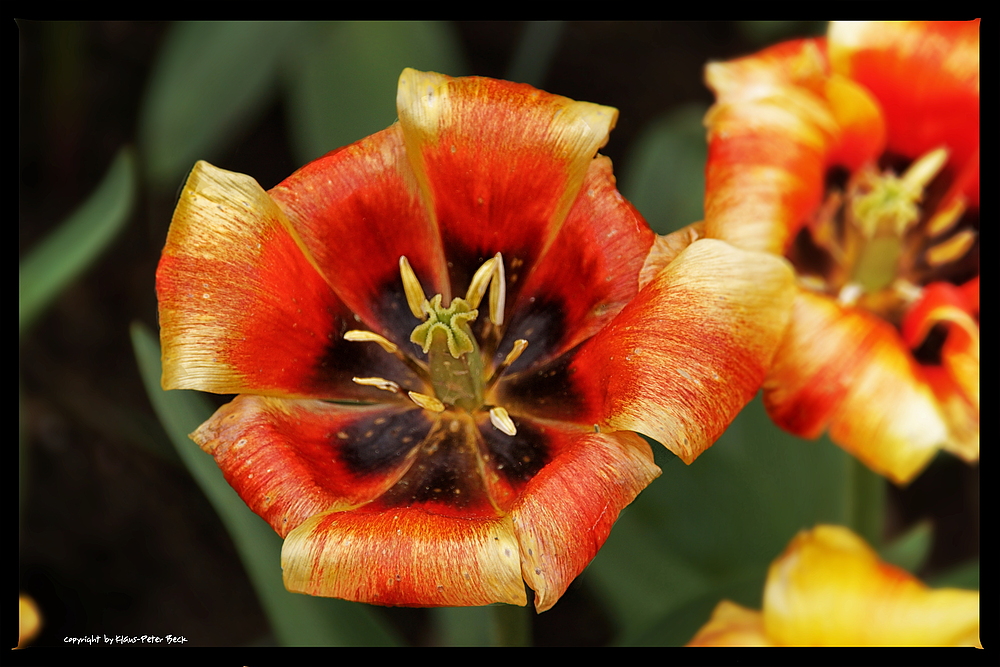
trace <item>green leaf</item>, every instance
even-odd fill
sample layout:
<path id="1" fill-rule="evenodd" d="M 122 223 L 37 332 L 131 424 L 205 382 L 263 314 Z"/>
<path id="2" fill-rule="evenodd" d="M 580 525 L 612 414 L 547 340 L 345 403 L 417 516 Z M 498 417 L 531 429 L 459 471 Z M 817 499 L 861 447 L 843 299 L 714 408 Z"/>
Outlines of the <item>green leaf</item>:
<path id="1" fill-rule="evenodd" d="M 83 205 L 25 257 L 19 268 L 19 336 L 22 336 L 39 315 L 64 288 L 90 266 L 93 262 L 110 243 L 129 218 L 135 199 L 136 182 L 134 157 L 131 149 L 124 148 L 119 153 L 98 187 Z"/>
<path id="2" fill-rule="evenodd" d="M 933 534 L 932 525 L 928 522 L 920 522 L 880 550 L 880 557 L 887 562 L 914 573 L 921 567 L 926 560 L 932 546 Z"/>
<path id="3" fill-rule="evenodd" d="M 299 160 L 306 162 L 386 128 L 396 120 L 395 100 L 398 78 L 405 67 L 434 71 L 455 76 L 464 74 L 465 67 L 456 35 L 450 24 L 438 22 L 340 22 L 310 25 L 290 57 L 287 70 L 292 138 Z"/>
<path id="4" fill-rule="evenodd" d="M 624 196 L 632 202 L 658 234 L 666 234 L 703 219 L 704 173 L 707 156 L 706 133 L 702 121 L 708 106 L 697 104 L 680 107 L 652 122 L 635 141 L 619 178 L 619 187 Z"/>
<path id="5" fill-rule="evenodd" d="M 717 442 L 689 467 L 655 443 L 653 447 L 664 474 L 652 483 L 621 516 L 604 547 L 584 575 L 594 585 L 619 623 L 622 643 L 630 644 L 666 636 L 674 615 L 681 607 L 712 596 L 710 592 L 757 581 L 756 598 L 743 601 L 759 609 L 767 569 L 797 532 L 820 523 L 846 524 L 851 504 L 847 490 L 851 458 L 825 438 L 812 443 L 784 433 L 770 422 L 759 398 L 749 404 Z"/>
<path id="6" fill-rule="evenodd" d="M 187 436 L 212 415 L 212 408 L 203 396 L 193 391 L 164 391 L 160 386 L 161 367 L 159 346 L 151 333 L 140 324 L 132 324 L 131 335 L 141 374 L 152 404 L 186 466 L 216 510 L 232 539 L 263 608 L 280 643 L 287 646 L 329 646 L 394 645 L 399 643 L 371 609 L 361 604 L 289 593 L 282 584 L 280 557 L 282 541 L 269 525 L 253 513 L 227 483 L 211 456 L 205 453 Z"/>
<path id="7" fill-rule="evenodd" d="M 174 187 L 197 159 L 212 159 L 228 146 L 264 108 L 277 80 L 278 66 L 286 46 L 297 35 L 301 25 L 289 22 L 182 22 L 174 25 L 168 34 L 153 72 L 140 115 L 140 139 L 149 180 L 157 187 Z"/>
<path id="8" fill-rule="evenodd" d="M 931 587 L 949 587 L 976 590 L 980 590 L 980 563 L 979 559 L 975 559 L 929 579 L 927 582 Z"/>

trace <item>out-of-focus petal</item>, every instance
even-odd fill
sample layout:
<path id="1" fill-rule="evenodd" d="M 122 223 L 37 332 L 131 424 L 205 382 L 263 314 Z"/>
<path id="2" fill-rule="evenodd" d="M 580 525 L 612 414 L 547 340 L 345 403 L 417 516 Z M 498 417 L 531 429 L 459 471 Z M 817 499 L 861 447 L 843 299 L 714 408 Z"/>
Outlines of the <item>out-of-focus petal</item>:
<path id="1" fill-rule="evenodd" d="M 589 564 L 605 541 L 620 512 L 660 473 L 648 444 L 639 436 L 631 432 L 597 433 L 578 430 L 558 424 L 547 424 L 547 429 L 551 444 L 552 459 L 526 486 L 510 511 L 520 546 L 521 565 L 523 578 L 535 592 L 535 605 L 538 612 L 546 611 L 558 600 L 572 581 Z"/>
<path id="2" fill-rule="evenodd" d="M 979 20 L 962 22 L 835 22 L 831 24 L 828 37 L 830 63 L 834 71 L 849 77 L 867 87 L 880 101 L 886 118 L 889 150 L 913 158 L 942 145 L 948 146 L 956 163 L 964 164 L 979 147 Z"/>
<path id="3" fill-rule="evenodd" d="M 821 40 L 800 40 L 779 45 L 755 55 L 724 63 L 710 63 L 706 69 L 706 81 L 719 100 L 705 117 L 709 141 L 705 204 L 706 236 L 727 240 L 743 248 L 781 254 L 821 200 L 828 151 L 839 142 L 839 130 L 823 95 L 826 64 Z"/>
<path id="4" fill-rule="evenodd" d="M 800 533 L 770 569 L 764 597 L 764 625 L 768 637 L 777 644 L 791 646 L 979 646 L 979 592 L 954 589 L 932 590 L 903 570 L 880 561 L 876 553 L 848 529 L 836 526 L 819 526 L 813 530 Z"/>
<path id="5" fill-rule="evenodd" d="M 948 428 L 939 411 L 933 393 L 920 379 L 920 371 L 893 327 L 865 311 L 842 306 L 828 298 L 803 291 L 796 297 L 788 330 L 764 386 L 764 401 L 770 415 L 782 427 L 803 437 L 816 438 L 828 427 L 832 439 L 877 471 L 900 483 L 908 482 L 948 440 Z"/>
<path id="6" fill-rule="evenodd" d="M 339 405 L 316 400 L 298 400 L 242 395 L 220 409 L 191 436 L 207 452 L 213 455 L 227 480 L 252 510 L 266 520 L 283 537 L 307 519 L 324 511 L 350 509 L 379 497 L 399 480 L 413 462 L 413 452 L 427 435 L 431 425 L 424 412 L 411 404 L 363 406 Z"/>
<path id="7" fill-rule="evenodd" d="M 765 633 L 762 613 L 748 609 L 724 599 L 717 605 L 710 619 L 698 632 L 687 645 L 697 647 L 727 646 L 734 647 L 765 647 L 774 646 Z"/>
<path id="8" fill-rule="evenodd" d="M 637 431 L 662 443 L 689 464 L 717 438 L 758 389 L 786 325 L 794 289 L 791 270 L 785 261 L 768 254 L 742 251 L 718 240 L 697 240 L 641 290 L 635 299 L 603 330 L 583 346 L 566 373 L 576 388 L 587 396 L 584 402 L 593 412 L 576 416 L 578 422 L 588 418 L 603 428 Z"/>
<path id="9" fill-rule="evenodd" d="M 157 281 L 165 387 L 193 389 L 223 393 L 253 392 L 262 394 L 384 401 L 384 392 L 352 383 L 352 376 L 394 376 L 417 387 L 420 381 L 402 364 L 379 350 L 342 340 L 345 331 L 359 327 L 354 315 L 337 297 L 304 252 L 284 213 L 252 178 L 200 162 L 194 167 L 180 196 L 157 273 Z"/>
<path id="10" fill-rule="evenodd" d="M 477 606 L 500 602 L 524 606 L 527 602 L 518 555 L 517 539 L 510 516 L 478 517 L 456 517 L 433 514 L 420 507 L 368 507 L 352 511 L 321 513 L 308 520 L 288 535 L 281 552 L 285 586 L 291 591 L 385 605 L 408 606 Z"/>
<path id="11" fill-rule="evenodd" d="M 556 237 L 578 194 L 596 151 L 605 144 L 618 115 L 616 109 L 553 95 L 522 84 L 475 77 L 453 79 L 444 75 L 405 69 L 400 78 L 396 102 L 407 153 L 439 230 L 449 267 L 453 295 L 461 295 L 481 262 L 500 251 L 508 265 L 508 304 L 514 304 L 526 273 Z"/>

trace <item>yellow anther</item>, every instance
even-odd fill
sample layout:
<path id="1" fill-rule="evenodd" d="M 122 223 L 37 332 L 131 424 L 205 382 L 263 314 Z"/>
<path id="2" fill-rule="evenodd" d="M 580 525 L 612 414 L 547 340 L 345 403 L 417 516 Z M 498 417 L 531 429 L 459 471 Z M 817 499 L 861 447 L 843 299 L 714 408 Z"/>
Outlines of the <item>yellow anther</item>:
<path id="1" fill-rule="evenodd" d="M 399 385 L 392 381 L 377 377 L 361 378 L 356 377 L 352 378 L 352 381 L 360 385 L 371 386 L 393 393 L 399 393 L 400 389 Z"/>
<path id="2" fill-rule="evenodd" d="M 405 256 L 401 256 L 399 260 L 400 271 L 408 306 L 415 317 L 421 320 L 425 320 L 425 316 L 422 306 L 426 299 L 421 285 L 407 259 Z"/>
<path id="3" fill-rule="evenodd" d="M 509 367 L 522 353 L 528 345 L 528 341 L 525 339 L 518 339 L 514 341 L 513 348 L 510 353 L 506 356 L 502 364 L 503 367 Z"/>
<path id="4" fill-rule="evenodd" d="M 378 344 L 387 352 L 392 353 L 396 353 L 398 349 L 396 345 L 382 336 L 369 331 L 357 330 L 349 330 L 344 335 L 344 339 L 353 342 L 374 342 Z"/>
<path id="5" fill-rule="evenodd" d="M 912 164 L 901 179 L 906 187 L 918 200 L 928 184 L 935 178 L 946 163 L 948 158 L 948 150 L 942 147 L 931 151 L 924 155 Z"/>
<path id="6" fill-rule="evenodd" d="M 516 428 L 507 411 L 501 407 L 494 407 L 489 410 L 490 420 L 494 427 L 506 434 L 510 436 L 516 435 Z"/>
<path id="7" fill-rule="evenodd" d="M 503 324 L 504 319 L 505 301 L 506 294 L 505 273 L 502 255 L 498 252 L 494 257 L 496 264 L 494 269 L 493 278 L 490 284 L 490 299 L 489 317 L 493 324 L 499 327 Z"/>
<path id="8" fill-rule="evenodd" d="M 438 413 L 444 411 L 445 406 L 440 400 L 435 397 L 416 392 L 411 391 L 407 393 L 411 400 L 419 406 L 430 411 Z"/>
<path id="9" fill-rule="evenodd" d="M 491 283 L 495 274 L 495 266 L 498 258 L 494 257 L 483 263 L 475 273 L 470 283 L 465 299 L 469 304 L 471 308 L 477 308 Z"/>
<path id="10" fill-rule="evenodd" d="M 969 251 L 975 242 L 976 234 L 970 229 L 964 229 L 948 239 L 928 249 L 925 256 L 929 266 L 937 267 L 959 259 Z"/>
<path id="11" fill-rule="evenodd" d="M 947 205 L 937 210 L 930 220 L 927 227 L 927 232 L 930 237 L 936 237 L 951 229 L 958 221 L 964 213 L 966 208 L 966 203 L 964 197 L 956 197 Z"/>

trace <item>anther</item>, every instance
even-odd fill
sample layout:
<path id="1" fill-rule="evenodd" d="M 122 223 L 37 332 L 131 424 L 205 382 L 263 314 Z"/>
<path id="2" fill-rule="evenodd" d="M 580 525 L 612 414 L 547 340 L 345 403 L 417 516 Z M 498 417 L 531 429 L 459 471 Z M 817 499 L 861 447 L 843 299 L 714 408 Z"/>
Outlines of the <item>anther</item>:
<path id="1" fill-rule="evenodd" d="M 482 264 L 473 276 L 466 294 L 465 300 L 468 302 L 471 308 L 477 308 L 491 283 L 495 274 L 495 266 L 497 263 L 497 258 L 493 257 Z"/>
<path id="2" fill-rule="evenodd" d="M 516 435 L 516 428 L 508 413 L 504 408 L 498 406 L 489 409 L 490 420 L 494 427 L 506 434 L 510 436 Z"/>
<path id="3" fill-rule="evenodd" d="M 948 151 L 942 147 L 931 151 L 921 157 L 910 166 L 901 179 L 909 191 L 919 196 L 930 182 L 934 179 L 947 162 Z"/>
<path id="4" fill-rule="evenodd" d="M 396 345 L 382 336 L 369 331 L 357 330 L 351 330 L 344 333 L 344 339 L 353 342 L 374 342 L 380 345 L 385 351 L 393 354 L 397 352 L 398 348 Z"/>
<path id="5" fill-rule="evenodd" d="M 957 260 L 966 254 L 975 242 L 976 234 L 970 229 L 964 229 L 943 242 L 932 247 L 927 250 L 925 256 L 927 263 L 932 267 L 938 267 L 947 263 Z"/>
<path id="6" fill-rule="evenodd" d="M 490 284 L 490 298 L 489 319 L 498 327 L 502 325 L 504 320 L 506 289 L 504 265 L 501 253 L 498 252 L 494 257 L 496 263 L 492 280 Z"/>
<path id="7" fill-rule="evenodd" d="M 936 237 L 951 229 L 961 217 L 965 211 L 966 206 L 964 197 L 959 196 L 951 200 L 946 206 L 939 208 L 931 218 L 927 227 L 927 232 L 930 237 Z"/>
<path id="8" fill-rule="evenodd" d="M 501 364 L 497 366 L 487 383 L 486 388 L 488 389 L 492 387 L 503 373 L 517 360 L 528 345 L 527 339 L 518 339 L 514 341 L 513 348 Z"/>
<path id="9" fill-rule="evenodd" d="M 352 381 L 360 385 L 371 386 L 393 393 L 399 393 L 400 389 L 399 385 L 392 381 L 377 377 L 361 378 L 356 377 L 352 378 Z"/>
<path id="10" fill-rule="evenodd" d="M 411 391 L 407 393 L 411 400 L 419 406 L 430 411 L 438 413 L 444 411 L 445 406 L 440 400 L 435 397 L 416 392 Z"/>
<path id="11" fill-rule="evenodd" d="M 426 319 L 426 314 L 424 313 L 423 304 L 426 300 L 422 287 L 407 259 L 405 256 L 401 256 L 399 260 L 400 271 L 408 306 L 415 317 L 421 320 Z"/>

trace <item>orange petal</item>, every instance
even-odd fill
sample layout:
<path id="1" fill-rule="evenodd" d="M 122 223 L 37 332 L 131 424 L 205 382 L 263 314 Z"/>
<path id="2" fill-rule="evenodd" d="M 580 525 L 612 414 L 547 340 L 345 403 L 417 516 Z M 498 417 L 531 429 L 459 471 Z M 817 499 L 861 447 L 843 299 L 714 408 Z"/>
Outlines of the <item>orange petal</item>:
<path id="1" fill-rule="evenodd" d="M 511 512 L 520 548 L 521 566 L 524 579 L 535 592 L 535 606 L 539 613 L 555 604 L 575 577 L 589 564 L 605 541 L 620 512 L 660 473 L 648 444 L 640 437 L 631 432 L 595 433 L 547 424 L 552 459 L 523 489 Z"/>
<path id="2" fill-rule="evenodd" d="M 822 40 L 801 40 L 783 44 L 755 55 L 724 63 L 711 63 L 706 69 L 706 80 L 718 97 L 705 119 L 709 137 L 705 208 L 706 236 L 723 239 L 744 248 L 781 254 L 821 200 L 828 153 L 840 144 L 840 130 L 825 97 L 826 66 Z"/>
<path id="3" fill-rule="evenodd" d="M 964 164 L 979 147 L 979 20 L 963 22 L 833 22 L 829 31 L 829 57 L 833 70 L 866 86 L 880 102 L 886 116 L 889 150 L 913 158 L 945 144 L 950 149 L 953 163 Z"/>
<path id="4" fill-rule="evenodd" d="M 748 609 L 724 599 L 717 605 L 710 619 L 697 633 L 686 646 L 700 647 L 727 646 L 731 647 L 746 646 L 756 646 L 761 647 L 774 646 L 765 633 L 762 613 Z"/>
<path id="5" fill-rule="evenodd" d="M 384 605 L 413 606 L 475 606 L 501 602 L 523 606 L 527 602 L 518 559 L 518 547 L 510 517 L 455 518 L 431 514 L 418 506 L 322 513 L 306 521 L 287 536 L 281 553 L 285 586 L 290 591 Z"/>
<path id="6" fill-rule="evenodd" d="M 979 646 L 979 592 L 952 589 L 931 590 L 903 570 L 880 561 L 876 553 L 848 529 L 836 526 L 819 526 L 813 530 L 801 532 L 770 568 L 764 598 L 764 624 L 768 638 L 780 645 L 812 646 Z"/>
<path id="7" fill-rule="evenodd" d="M 830 298 L 801 290 L 795 300 L 791 322 L 764 386 L 764 401 L 770 415 L 781 427 L 803 437 L 816 438 L 829 426 L 830 438 L 875 470 L 901 484 L 910 480 L 948 440 L 948 429 L 931 389 L 921 380 L 920 372 L 893 326 L 865 311 L 841 306 Z"/>
<path id="8" fill-rule="evenodd" d="M 448 286 L 439 236 L 424 205 L 417 183 L 406 157 L 401 129 L 398 124 L 327 155 L 300 169 L 269 192 L 285 213 L 319 268 L 339 297 L 375 331 L 399 344 L 406 343 L 415 322 L 408 309 L 399 269 L 399 257 L 406 256 L 427 294 L 446 293 Z"/>
<path id="9" fill-rule="evenodd" d="M 195 442 L 214 457 L 227 480 L 251 509 L 263 518 L 283 537 L 315 514 L 334 509 L 348 509 L 378 498 L 405 474 L 413 459 L 413 453 L 432 427 L 422 411 L 412 406 L 357 406 L 339 405 L 316 400 L 296 400 L 242 395 L 220 409 L 191 436 Z"/>
<path id="10" fill-rule="evenodd" d="M 359 328 L 352 312 L 338 299 L 301 247 L 283 212 L 252 178 L 200 162 L 195 165 L 180 196 L 157 272 L 157 282 L 165 388 L 197 389 L 219 393 L 257 393 L 380 401 L 384 392 L 352 383 L 352 377 L 389 377 L 404 385 L 419 386 L 419 381 L 405 366 L 380 350 L 343 340 L 345 330 Z"/>
<path id="11" fill-rule="evenodd" d="M 582 347 L 568 371 L 574 387 L 585 393 L 591 414 L 581 413 L 576 418 L 616 430 L 633 430 L 658 440 L 688 464 L 711 445 L 758 390 L 786 324 L 794 289 L 791 270 L 785 261 L 768 254 L 743 251 L 717 240 L 705 239 L 694 242 L 652 280 L 608 326 Z"/>
<path id="12" fill-rule="evenodd" d="M 475 77 L 453 79 L 443 75 L 406 69 L 400 77 L 397 99 L 397 108 L 409 158 L 438 227 L 449 266 L 453 294 L 463 293 L 473 273 L 485 259 L 500 251 L 509 266 L 517 262 L 529 270 L 557 235 L 575 199 L 596 151 L 605 143 L 618 115 L 615 109 L 584 102 L 577 102 L 520 84 Z M 508 284 L 508 303 L 515 302 L 521 285 Z"/>
<path id="13" fill-rule="evenodd" d="M 530 272 L 508 263 L 507 278 L 509 282 L 524 285 L 521 296 L 512 311 L 512 317 L 498 350 L 496 362 L 500 362 L 517 339 L 526 339 L 530 344 L 508 372 L 519 372 L 536 362 L 552 359 L 590 337 L 606 325 L 638 292 L 638 275 L 655 237 L 639 213 L 617 191 L 610 160 L 600 156 L 592 161 L 582 188 L 555 242 Z"/>

